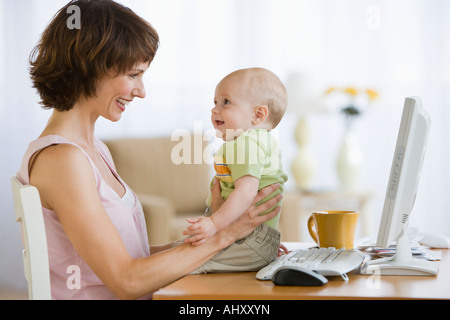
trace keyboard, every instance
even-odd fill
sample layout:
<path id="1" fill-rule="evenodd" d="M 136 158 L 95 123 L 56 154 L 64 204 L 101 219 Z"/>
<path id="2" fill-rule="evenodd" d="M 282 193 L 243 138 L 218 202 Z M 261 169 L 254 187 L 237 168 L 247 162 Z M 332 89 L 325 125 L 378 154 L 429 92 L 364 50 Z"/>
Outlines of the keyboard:
<path id="1" fill-rule="evenodd" d="M 337 249 L 331 247 L 327 248 L 318 248 L 298 249 L 290 252 L 277 258 L 268 265 L 257 272 L 256 278 L 260 280 L 271 280 L 273 275 L 280 266 L 298 265 L 304 268 L 310 269 L 324 276 L 341 276 L 344 280 L 348 281 L 347 273 L 359 267 L 365 259 L 365 255 L 358 250 L 350 249 Z"/>

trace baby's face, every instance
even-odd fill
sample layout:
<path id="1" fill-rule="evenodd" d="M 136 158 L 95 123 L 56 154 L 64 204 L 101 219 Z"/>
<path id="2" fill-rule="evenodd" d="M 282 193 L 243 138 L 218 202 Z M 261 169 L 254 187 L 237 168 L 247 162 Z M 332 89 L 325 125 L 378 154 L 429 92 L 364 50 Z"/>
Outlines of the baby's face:
<path id="1" fill-rule="evenodd" d="M 253 127 L 252 123 L 255 104 L 252 101 L 251 97 L 245 87 L 245 82 L 237 78 L 226 78 L 217 85 L 214 98 L 214 108 L 210 111 L 212 112 L 211 119 L 215 129 L 216 129 L 216 135 L 226 141 L 231 141 L 247 130 Z"/>

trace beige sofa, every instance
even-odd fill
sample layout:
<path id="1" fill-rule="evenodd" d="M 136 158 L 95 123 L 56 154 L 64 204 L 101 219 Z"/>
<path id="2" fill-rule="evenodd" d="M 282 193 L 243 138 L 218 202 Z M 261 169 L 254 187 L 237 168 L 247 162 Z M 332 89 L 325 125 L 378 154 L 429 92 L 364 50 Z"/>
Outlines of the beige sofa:
<path id="1" fill-rule="evenodd" d="M 197 164 L 174 164 L 171 158 L 172 150 L 180 141 L 171 141 L 171 137 L 159 137 L 155 138 L 127 138 L 105 141 L 113 157 L 118 173 L 137 194 L 144 211 L 150 244 L 161 244 L 183 238 L 182 232 L 187 226 L 186 218 L 202 215 L 206 208 L 205 201 L 209 192 L 209 187 L 213 172 L 212 166 L 205 163 Z M 282 241 L 299 241 L 299 217 L 296 213 L 298 208 L 296 198 L 285 192 L 279 227 L 282 237 Z M 201 141 L 201 138 L 190 136 L 191 141 Z M 202 151 L 206 146 L 206 142 L 203 142 Z M 193 159 L 193 147 L 191 153 Z"/>
<path id="2" fill-rule="evenodd" d="M 197 164 L 174 164 L 171 157 L 173 147 L 180 143 L 179 141 L 171 141 L 171 137 L 157 137 L 153 138 L 127 138 L 105 141 L 111 153 L 119 174 L 136 193 L 143 207 L 146 221 L 150 244 L 160 244 L 183 238 L 182 232 L 188 224 L 186 218 L 202 215 L 206 209 L 205 201 L 208 195 L 212 175 L 211 166 L 205 163 Z M 182 138 L 194 141 L 193 135 Z M 193 159 L 193 142 L 192 144 L 191 154 Z"/>

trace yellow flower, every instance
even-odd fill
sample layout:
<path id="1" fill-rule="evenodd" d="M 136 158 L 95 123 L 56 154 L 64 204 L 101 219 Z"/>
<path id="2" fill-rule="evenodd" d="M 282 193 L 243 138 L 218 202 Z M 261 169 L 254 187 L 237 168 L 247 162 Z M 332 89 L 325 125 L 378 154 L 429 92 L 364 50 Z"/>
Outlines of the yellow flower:
<path id="1" fill-rule="evenodd" d="M 346 88 L 342 91 L 353 96 L 356 96 L 358 94 L 358 90 L 356 88 L 352 87 L 348 87 Z"/>
<path id="2" fill-rule="evenodd" d="M 329 94 L 337 89 L 335 88 L 337 87 L 332 87 L 328 88 L 325 92 L 325 94 Z"/>
<path id="3" fill-rule="evenodd" d="M 355 97 L 359 94 L 365 93 L 367 96 L 370 102 L 372 102 L 378 99 L 379 95 L 377 91 L 373 89 L 369 88 L 365 89 L 358 89 L 355 87 L 348 86 L 350 87 L 330 87 L 325 91 L 325 95 L 328 95 L 335 92 L 341 92 L 350 95 L 351 97 Z"/>
<path id="4" fill-rule="evenodd" d="M 367 89 L 366 92 L 370 101 L 372 101 L 376 100 L 379 96 L 377 92 L 375 90 L 371 89 Z"/>

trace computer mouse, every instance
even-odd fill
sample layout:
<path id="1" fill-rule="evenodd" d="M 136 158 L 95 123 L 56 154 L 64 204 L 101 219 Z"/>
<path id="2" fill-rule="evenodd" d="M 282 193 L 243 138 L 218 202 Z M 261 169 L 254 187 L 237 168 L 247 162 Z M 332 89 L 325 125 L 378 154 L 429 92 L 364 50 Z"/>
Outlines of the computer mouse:
<path id="1" fill-rule="evenodd" d="M 450 239 L 445 236 L 440 234 L 434 233 L 422 232 L 424 233 L 420 233 L 421 238 L 419 239 L 419 243 L 424 246 L 426 246 L 432 248 L 439 248 L 446 249 L 450 248 Z"/>
<path id="2" fill-rule="evenodd" d="M 285 265 L 276 269 L 272 277 L 272 281 L 277 285 L 292 286 L 321 286 L 327 283 L 328 281 L 324 276 L 312 270 L 304 268 L 299 266 L 291 265 Z"/>

